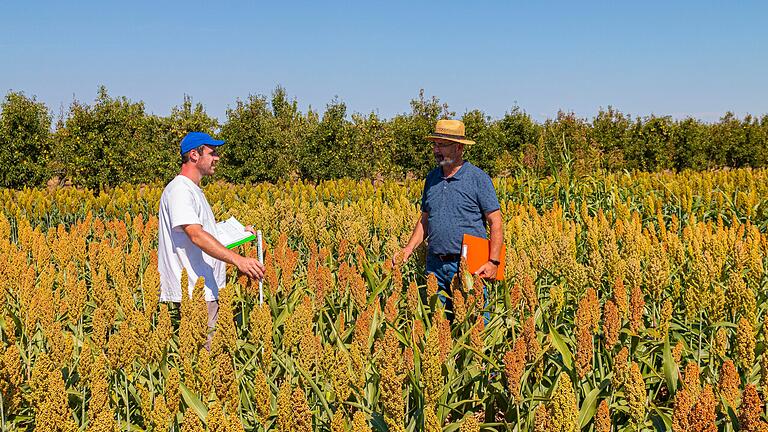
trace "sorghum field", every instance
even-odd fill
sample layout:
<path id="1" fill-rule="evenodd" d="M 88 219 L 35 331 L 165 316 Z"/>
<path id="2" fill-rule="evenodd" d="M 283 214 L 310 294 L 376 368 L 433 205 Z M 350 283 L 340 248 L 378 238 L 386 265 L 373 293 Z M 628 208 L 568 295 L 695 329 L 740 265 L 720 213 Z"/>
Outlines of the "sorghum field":
<path id="1" fill-rule="evenodd" d="M 264 305 L 258 305 L 258 286 L 230 269 L 229 284 L 220 294 L 220 312 L 211 350 L 206 350 L 206 308 L 199 290 L 175 312 L 158 303 L 159 279 L 156 268 L 156 211 L 163 185 L 125 186 L 101 193 L 75 189 L 0 191 L 0 279 L 2 288 L 0 380 L 3 430 L 321 431 L 609 431 L 613 430 L 764 431 L 768 364 L 765 333 L 768 200 L 768 170 L 745 169 L 698 173 L 608 174 L 590 177 L 504 178 L 495 181 L 502 205 L 507 249 L 506 282 L 490 284 L 487 300 L 477 280 L 465 274 L 453 283 L 456 318 L 452 324 L 442 315 L 434 281 L 423 278 L 423 256 L 394 268 L 386 262 L 405 242 L 417 217 L 422 183 L 332 181 L 313 186 L 302 182 L 252 185 L 209 184 L 205 191 L 219 220 L 232 215 L 263 230 L 268 244 Z M 481 318 L 486 300 L 491 321 Z"/>

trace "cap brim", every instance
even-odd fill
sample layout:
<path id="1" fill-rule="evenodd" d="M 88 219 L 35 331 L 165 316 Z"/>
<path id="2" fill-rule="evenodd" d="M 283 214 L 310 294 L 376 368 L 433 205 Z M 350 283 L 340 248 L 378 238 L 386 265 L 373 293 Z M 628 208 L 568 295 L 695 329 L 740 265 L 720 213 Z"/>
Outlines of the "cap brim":
<path id="1" fill-rule="evenodd" d="M 225 142 L 225 140 L 210 140 L 212 141 L 207 141 L 203 144 L 216 147 L 214 146 L 220 146 L 224 144 Z"/>
<path id="2" fill-rule="evenodd" d="M 437 140 L 445 141 L 449 141 L 463 144 L 468 145 L 475 144 L 475 141 L 469 140 L 464 140 L 444 137 L 442 136 L 435 136 L 431 135 L 424 138 L 429 141 L 439 141 Z"/>

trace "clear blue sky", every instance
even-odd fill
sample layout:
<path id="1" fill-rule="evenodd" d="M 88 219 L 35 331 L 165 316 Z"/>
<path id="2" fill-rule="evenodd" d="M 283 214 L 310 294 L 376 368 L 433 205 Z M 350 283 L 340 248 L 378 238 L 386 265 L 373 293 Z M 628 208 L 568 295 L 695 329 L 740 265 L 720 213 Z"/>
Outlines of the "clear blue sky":
<path id="1" fill-rule="evenodd" d="M 56 115 L 75 99 L 91 103 L 100 84 L 106 85 L 111 95 L 144 101 L 148 111 L 165 115 L 187 95 L 204 104 L 208 113 L 224 120 L 227 107 L 251 94 L 269 94 L 279 84 L 306 110 L 308 106 L 321 110 L 337 95 L 350 112 L 375 112 L 387 118 L 410 110 L 409 103 L 422 87 L 428 96 L 437 96 L 459 114 L 477 107 L 496 119 L 516 104 L 539 120 L 554 116 L 560 108 L 588 118 L 608 104 L 633 115 L 662 114 L 713 121 L 729 109 L 740 115 L 768 113 L 768 1 L 563 2 L 445 1 L 252 2 L 240 1 L 199 2 L 21 1 L 0 1 L 0 92 L 22 91 L 46 103 Z"/>

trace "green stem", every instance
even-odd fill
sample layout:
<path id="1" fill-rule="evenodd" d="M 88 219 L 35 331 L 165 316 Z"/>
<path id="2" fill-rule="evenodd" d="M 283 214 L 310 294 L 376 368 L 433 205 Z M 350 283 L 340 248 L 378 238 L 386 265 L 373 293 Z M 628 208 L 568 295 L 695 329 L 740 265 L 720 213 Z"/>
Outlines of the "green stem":
<path id="1" fill-rule="evenodd" d="M 0 391 L 0 422 L 1 420 L 0 426 L 1 430 L 5 431 L 6 429 L 5 423 L 4 404 L 4 399 L 2 394 Z"/>
<path id="2" fill-rule="evenodd" d="M 700 312 L 699 317 L 699 336 L 698 341 L 699 343 L 697 357 L 697 362 L 698 366 L 701 366 L 701 362 L 702 342 L 702 330 L 703 318 L 703 314 L 704 313 Z"/>

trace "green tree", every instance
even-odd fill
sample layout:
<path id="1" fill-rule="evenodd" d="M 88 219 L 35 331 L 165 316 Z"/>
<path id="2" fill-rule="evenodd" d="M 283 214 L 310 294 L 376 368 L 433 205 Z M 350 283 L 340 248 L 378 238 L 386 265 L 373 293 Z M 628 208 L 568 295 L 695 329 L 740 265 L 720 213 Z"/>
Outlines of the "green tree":
<path id="1" fill-rule="evenodd" d="M 394 139 L 388 122 L 382 121 L 375 113 L 371 113 L 366 116 L 359 114 L 353 114 L 351 122 L 347 126 L 350 145 L 353 150 L 353 157 L 359 161 L 355 167 L 356 172 L 354 176 L 358 178 L 375 177 L 392 177 L 399 171 L 394 163 Z"/>
<path id="2" fill-rule="evenodd" d="M 222 147 L 223 164 L 225 175 L 228 180 L 236 182 L 249 181 L 276 181 L 297 175 L 299 154 L 305 139 L 311 132 L 312 122 L 299 111 L 296 100 L 288 101 L 284 88 L 279 87 L 273 92 L 270 105 L 265 96 L 251 94 L 246 101 L 238 100 L 234 108 L 227 110 L 227 121 L 222 127 L 221 135 L 228 143 Z"/>
<path id="3" fill-rule="evenodd" d="M 305 142 L 301 153 L 300 172 L 303 178 L 314 180 L 323 180 L 344 177 L 357 177 L 362 174 L 359 167 L 361 155 L 353 150 L 346 128 L 345 120 L 346 112 L 346 105 L 338 100 L 334 100 L 327 106 L 322 118 Z"/>
<path id="4" fill-rule="evenodd" d="M 501 141 L 503 138 L 495 122 L 491 122 L 491 119 L 482 112 L 478 110 L 473 110 L 466 113 L 461 117 L 465 125 L 465 135 L 476 143 L 465 147 L 465 158 L 491 175 L 495 175 L 496 167 L 495 162 L 502 148 Z"/>
<path id="5" fill-rule="evenodd" d="M 674 124 L 670 116 L 661 117 L 651 116 L 644 119 L 637 118 L 631 128 L 631 138 L 625 149 L 625 158 L 628 168 L 649 171 L 668 169 L 672 168 L 674 159 L 674 144 L 673 140 Z"/>
<path id="6" fill-rule="evenodd" d="M 675 155 L 673 165 L 676 170 L 690 169 L 703 170 L 713 166 L 713 161 L 711 161 L 708 155 L 708 126 L 692 118 L 687 118 L 676 123 L 672 140 L 675 151 Z"/>
<path id="7" fill-rule="evenodd" d="M 607 110 L 601 109 L 592 121 L 589 135 L 589 139 L 593 147 L 597 147 L 602 155 L 602 168 L 610 170 L 618 169 L 624 166 L 624 158 L 623 151 L 627 145 L 629 130 L 632 124 L 631 119 L 609 105 Z"/>
<path id="8" fill-rule="evenodd" d="M 209 116 L 201 103 L 193 103 L 191 96 L 185 95 L 181 105 L 173 107 L 169 117 L 149 117 L 148 121 L 155 124 L 151 127 L 158 131 L 156 149 L 148 154 L 147 163 L 153 167 L 155 172 L 153 176 L 165 182 L 169 181 L 178 173 L 181 161 L 180 148 L 180 142 L 187 133 L 196 131 L 209 133 L 214 137 L 219 127 L 218 120 Z"/>
<path id="9" fill-rule="evenodd" d="M 156 179 L 156 168 L 147 164 L 147 160 L 152 158 L 151 154 L 157 150 L 157 140 L 156 119 L 149 119 L 145 112 L 143 102 L 133 103 L 125 97 L 112 98 L 108 94 L 106 88 L 101 86 L 94 104 L 90 106 L 76 101 L 72 105 L 63 126 L 57 130 L 56 137 L 60 145 L 57 157 L 67 177 L 75 184 L 95 189 L 114 186 L 123 183 L 145 183 Z"/>
<path id="10" fill-rule="evenodd" d="M 40 186 L 50 177 L 46 164 L 50 157 L 50 139 L 51 115 L 44 104 L 19 92 L 9 92 L 0 106 L 0 148 L 4 149 L 0 153 L 0 187 L 19 188 L 26 186 Z"/>
<path id="11" fill-rule="evenodd" d="M 451 117 L 456 114 L 448 110 L 448 105 L 440 102 L 438 98 L 433 96 L 430 100 L 425 99 L 423 89 L 421 89 L 418 98 L 411 101 L 412 113 L 396 116 L 390 123 L 394 141 L 393 158 L 395 165 L 399 167 L 402 174 L 423 177 L 435 165 L 431 147 L 424 138 L 433 132 L 437 120 Z"/>

